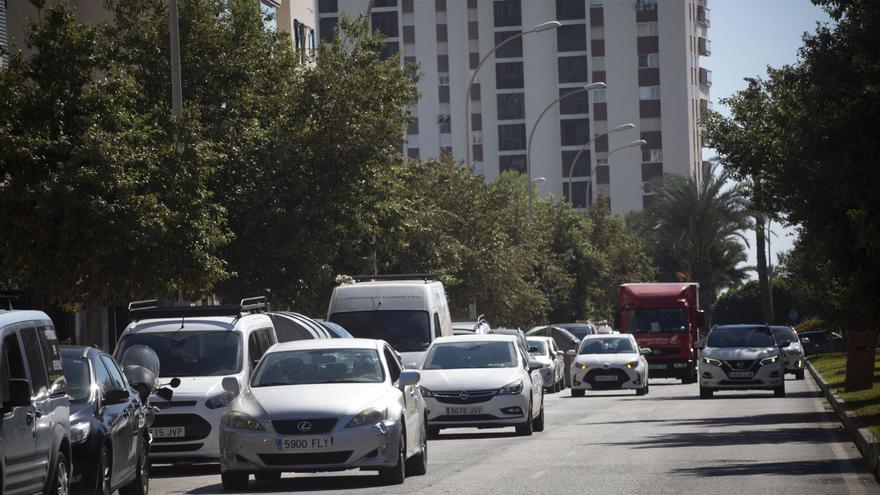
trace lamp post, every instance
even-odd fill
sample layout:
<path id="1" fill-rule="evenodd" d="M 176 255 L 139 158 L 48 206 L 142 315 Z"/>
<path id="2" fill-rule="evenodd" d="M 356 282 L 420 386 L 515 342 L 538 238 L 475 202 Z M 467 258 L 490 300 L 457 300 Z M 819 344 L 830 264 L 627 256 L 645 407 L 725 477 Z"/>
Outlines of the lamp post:
<path id="1" fill-rule="evenodd" d="M 569 197 L 571 198 L 573 195 L 572 189 L 573 185 L 573 174 L 574 168 L 581 154 L 588 149 L 590 149 L 594 141 L 603 136 L 607 136 L 615 132 L 636 128 L 636 125 L 632 123 L 625 123 L 605 132 L 595 136 L 586 143 L 578 152 L 573 159 L 569 168 L 568 178 L 569 186 Z M 590 175 L 592 178 L 592 173 Z"/>
<path id="2" fill-rule="evenodd" d="M 648 144 L 646 140 L 642 139 L 639 139 L 626 144 L 610 151 L 607 156 L 611 156 L 612 154 L 625 149 L 636 147 L 640 147 Z M 598 168 L 598 163 L 597 166 L 591 169 L 590 178 L 590 188 L 594 183 L 593 176 Z"/>
<path id="3" fill-rule="evenodd" d="M 557 21 L 548 21 L 537 25 L 528 30 L 506 39 L 498 44 L 483 57 L 473 71 L 466 87 L 465 96 L 465 112 L 464 116 L 465 142 L 466 155 L 465 163 L 470 169 L 471 165 L 470 158 L 471 153 L 470 136 L 470 120 L 469 109 L 470 93 L 477 74 L 485 62 L 499 49 L 505 45 L 530 33 L 535 33 L 551 29 L 555 29 L 560 27 L 561 23 Z"/>
<path id="4" fill-rule="evenodd" d="M 530 156 L 533 137 L 538 125 L 544 116 L 555 104 L 568 97 L 578 93 L 587 92 L 598 89 L 605 89 L 607 85 L 603 82 L 595 82 L 576 90 L 565 94 L 559 97 L 546 106 L 539 115 L 532 127 L 529 136 L 527 145 L 526 166 L 527 177 L 531 180 L 531 163 Z M 531 215 L 533 199 L 532 190 L 530 186 L 528 193 L 528 207 L 529 215 Z"/>

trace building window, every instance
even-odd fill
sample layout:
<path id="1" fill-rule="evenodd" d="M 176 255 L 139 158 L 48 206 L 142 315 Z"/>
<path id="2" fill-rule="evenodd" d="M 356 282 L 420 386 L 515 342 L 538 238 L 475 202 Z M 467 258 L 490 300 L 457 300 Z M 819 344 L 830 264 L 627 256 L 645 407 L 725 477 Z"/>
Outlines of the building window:
<path id="1" fill-rule="evenodd" d="M 559 110 L 560 114 L 585 114 L 589 113 L 589 108 L 588 95 L 586 91 L 583 91 L 583 88 L 560 88 L 559 92 L 559 96 L 562 97 L 569 93 L 577 91 L 577 93 L 566 97 L 560 100 L 559 105 L 560 105 Z"/>
<path id="2" fill-rule="evenodd" d="M 522 37 L 520 37 L 499 48 L 495 53 L 495 58 L 508 58 L 521 57 L 523 56 Z M 495 45 L 497 46 L 504 41 L 512 37 L 520 35 L 521 31 L 501 31 L 495 33 Z"/>
<path id="3" fill-rule="evenodd" d="M 571 25 L 564 25 L 557 29 L 557 52 L 582 51 L 586 51 L 587 47 L 586 38 L 586 26 L 583 24 L 575 24 Z"/>
<path id="4" fill-rule="evenodd" d="M 583 145 L 587 143 L 589 139 L 589 119 L 570 119 L 570 120 L 560 120 L 561 146 L 568 146 Z"/>
<path id="5" fill-rule="evenodd" d="M 592 91 L 593 101 L 595 103 L 606 103 L 607 99 L 606 89 L 600 89 Z"/>
<path id="6" fill-rule="evenodd" d="M 556 20 L 565 20 L 586 19 L 586 14 L 585 9 L 584 0 L 556 0 Z"/>
<path id="7" fill-rule="evenodd" d="M 408 125 L 407 130 L 407 135 L 417 135 L 418 133 L 418 118 L 414 118 L 412 122 Z"/>
<path id="8" fill-rule="evenodd" d="M 503 120 L 524 119 L 524 93 L 503 93 L 501 94 L 497 94 L 497 104 L 498 120 Z"/>
<path id="9" fill-rule="evenodd" d="M 446 11 L 447 8 L 446 4 L 446 0 L 435 0 L 435 11 L 437 12 L 441 12 Z"/>
<path id="10" fill-rule="evenodd" d="M 398 37 L 398 23 L 397 12 L 375 12 L 371 14 L 371 18 L 373 29 L 382 32 L 387 37 Z"/>
<path id="11" fill-rule="evenodd" d="M 338 13 L 338 4 L 337 0 L 318 0 L 318 12 L 322 14 L 325 13 Z"/>
<path id="12" fill-rule="evenodd" d="M 494 11 L 494 27 L 513 26 L 517 26 L 521 25 L 521 9 L 520 0 L 495 0 L 493 5 Z"/>
<path id="13" fill-rule="evenodd" d="M 637 23 L 637 36 L 658 36 L 658 21 L 652 21 L 650 22 L 641 22 Z"/>
<path id="14" fill-rule="evenodd" d="M 396 7 L 397 5 L 397 1 L 395 0 L 373 0 L 373 7 L 375 8 L 392 7 Z"/>
<path id="15" fill-rule="evenodd" d="M 268 30 L 273 32 L 277 32 L 277 5 L 267 1 L 263 1 L 260 3 L 264 27 Z"/>
<path id="16" fill-rule="evenodd" d="M 402 3 L 402 12 L 405 13 L 413 13 L 414 9 L 413 0 L 403 0 Z"/>
<path id="17" fill-rule="evenodd" d="M 593 66 L 592 71 L 605 71 L 605 56 L 598 56 L 596 57 L 592 57 L 592 64 Z"/>
<path id="18" fill-rule="evenodd" d="M 502 173 L 509 171 L 513 171 L 522 174 L 526 173 L 526 155 L 505 155 L 503 156 L 499 156 L 499 171 Z"/>
<path id="19" fill-rule="evenodd" d="M 642 162 L 662 162 L 662 150 L 658 149 L 642 149 Z"/>
<path id="20" fill-rule="evenodd" d="M 639 96 L 640 100 L 653 100 L 660 99 L 660 86 L 643 86 L 639 88 Z"/>
<path id="21" fill-rule="evenodd" d="M 450 103 L 450 87 L 445 85 L 443 86 L 439 86 L 438 89 L 439 103 Z"/>
<path id="22" fill-rule="evenodd" d="M 585 82 L 588 80 L 587 59 L 585 56 L 580 56 L 576 57 L 558 57 L 558 75 L 559 83 Z"/>
<path id="23" fill-rule="evenodd" d="M 588 206 L 587 201 L 587 190 L 589 182 L 587 181 L 580 181 L 576 182 L 563 182 L 563 194 L 572 204 L 573 208 L 585 208 Z M 572 195 L 569 195 L 569 187 L 572 187 Z"/>
<path id="24" fill-rule="evenodd" d="M 394 57 L 398 57 L 399 51 L 399 43 L 395 42 L 386 42 L 385 46 L 380 56 L 382 60 L 387 60 Z"/>
<path id="25" fill-rule="evenodd" d="M 639 68 L 659 68 L 659 53 L 650 53 L 638 56 L 639 62 Z"/>
<path id="26" fill-rule="evenodd" d="M 321 18 L 319 21 L 319 30 L 320 40 L 323 42 L 327 42 L 332 43 L 334 40 L 334 32 L 336 27 L 338 23 L 338 17 L 330 17 L 328 18 Z"/>
<path id="27" fill-rule="evenodd" d="M 590 150 L 587 149 L 582 151 L 579 150 L 575 151 L 562 151 L 562 177 L 566 178 L 570 177 L 584 177 L 588 176 L 591 156 Z M 577 156 L 577 161 L 572 169 L 573 162 Z"/>
<path id="28" fill-rule="evenodd" d="M 448 30 L 446 24 L 437 24 L 436 27 L 436 38 L 437 42 L 448 42 Z"/>
<path id="29" fill-rule="evenodd" d="M 521 150 L 526 148 L 526 135 L 525 124 L 507 124 L 498 126 L 498 133 L 499 151 L 516 150 Z"/>
<path id="30" fill-rule="evenodd" d="M 496 89 L 512 89 L 523 88 L 523 62 L 510 62 L 506 63 L 496 63 Z"/>

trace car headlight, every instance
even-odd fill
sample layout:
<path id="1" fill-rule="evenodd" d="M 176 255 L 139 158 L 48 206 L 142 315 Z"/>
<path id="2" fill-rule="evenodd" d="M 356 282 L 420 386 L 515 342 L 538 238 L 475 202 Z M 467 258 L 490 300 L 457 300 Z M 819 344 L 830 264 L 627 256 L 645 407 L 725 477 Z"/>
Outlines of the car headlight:
<path id="1" fill-rule="evenodd" d="M 765 365 L 775 363 L 779 358 L 779 356 L 773 356 L 762 359 L 761 358 L 760 365 Z"/>
<path id="2" fill-rule="evenodd" d="M 71 443 L 76 444 L 84 442 L 87 438 L 90 432 L 90 424 L 87 420 L 86 422 L 81 422 L 75 423 L 70 425 L 70 429 Z"/>
<path id="3" fill-rule="evenodd" d="M 224 391 L 222 393 L 212 397 L 207 400 L 205 404 L 207 408 L 212 409 L 217 409 L 223 407 L 227 407 L 231 402 L 231 398 L 230 394 Z"/>
<path id="4" fill-rule="evenodd" d="M 721 367 L 722 363 L 720 360 L 706 357 L 705 357 L 702 358 L 703 363 L 710 365 L 717 366 Z"/>
<path id="5" fill-rule="evenodd" d="M 388 408 L 370 408 L 363 411 L 353 418 L 346 426 L 346 428 L 375 424 L 387 419 L 388 412 Z"/>
<path id="6" fill-rule="evenodd" d="M 265 431 L 265 428 L 255 419 L 251 416 L 245 413 L 237 411 L 231 411 L 225 415 L 223 420 L 226 425 L 232 428 L 238 429 L 260 431 Z"/>
<path id="7" fill-rule="evenodd" d="M 579 362 L 575 362 L 574 365 L 577 368 L 583 370 L 584 370 L 590 367 L 589 366 L 587 363 Z"/>
<path id="8" fill-rule="evenodd" d="M 433 392 L 424 387 L 420 386 L 419 385 L 419 390 L 422 396 L 425 397 L 432 397 L 434 396 Z"/>
<path id="9" fill-rule="evenodd" d="M 631 362 L 625 364 L 626 368 L 631 369 L 633 369 L 637 367 L 639 363 L 638 361 L 635 361 Z"/>
<path id="10" fill-rule="evenodd" d="M 523 389 L 523 384 L 522 379 L 513 383 L 507 385 L 499 389 L 497 393 L 499 395 L 517 395 L 521 393 Z"/>

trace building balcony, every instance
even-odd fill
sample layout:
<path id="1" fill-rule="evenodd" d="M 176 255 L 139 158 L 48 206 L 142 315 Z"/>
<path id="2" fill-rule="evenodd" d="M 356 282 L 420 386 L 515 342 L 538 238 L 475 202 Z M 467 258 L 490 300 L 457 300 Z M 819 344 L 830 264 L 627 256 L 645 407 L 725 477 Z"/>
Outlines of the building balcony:
<path id="1" fill-rule="evenodd" d="M 700 97 L 699 104 L 699 111 L 701 120 L 705 120 L 707 118 L 711 108 L 709 100 Z"/>
<path id="2" fill-rule="evenodd" d="M 712 71 L 701 67 L 699 69 L 699 84 L 703 86 L 712 86 Z"/>
<path id="3" fill-rule="evenodd" d="M 710 18 L 710 10 L 704 6 L 698 4 L 697 9 L 697 18 L 698 22 L 704 26 L 708 27 L 711 25 Z"/>
<path id="4" fill-rule="evenodd" d="M 699 37 L 698 51 L 701 56 L 711 56 L 711 41 L 703 37 Z"/>

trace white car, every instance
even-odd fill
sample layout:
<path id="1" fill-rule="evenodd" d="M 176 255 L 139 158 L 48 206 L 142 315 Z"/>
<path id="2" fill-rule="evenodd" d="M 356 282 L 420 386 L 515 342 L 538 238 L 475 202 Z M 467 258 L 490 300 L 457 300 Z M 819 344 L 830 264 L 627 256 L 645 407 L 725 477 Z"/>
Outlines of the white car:
<path id="1" fill-rule="evenodd" d="M 715 390 L 736 389 L 758 389 L 773 390 L 776 397 L 785 397 L 785 384 L 784 379 L 785 369 L 783 349 L 789 347 L 789 341 L 783 340 L 777 342 L 770 328 L 764 325 L 725 325 L 713 327 L 707 338 L 699 364 L 700 398 L 711 398 Z"/>
<path id="2" fill-rule="evenodd" d="M 381 478 L 388 483 L 401 484 L 407 474 L 424 475 L 427 467 L 427 446 L 425 404 L 418 390 L 419 371 L 403 369 L 396 352 L 384 341 L 368 339 L 323 339 L 287 342 L 272 347 L 261 360 L 250 383 L 240 386 L 234 378 L 224 379 L 223 386 L 234 399 L 222 421 L 220 430 L 221 478 L 224 490 L 246 489 L 251 472 L 259 480 L 274 480 L 280 478 L 282 472 L 344 470 L 349 469 L 378 470 Z"/>
<path id="3" fill-rule="evenodd" d="M 554 339 L 548 337 L 527 337 L 527 341 L 529 345 L 529 350 L 530 358 L 543 364 L 540 371 L 543 379 L 545 391 L 553 393 L 560 391 L 564 388 L 565 378 L 565 364 L 562 352 L 557 349 Z"/>
<path id="4" fill-rule="evenodd" d="M 794 374 L 797 380 L 804 380 L 804 365 L 805 355 L 804 350 L 797 333 L 794 329 L 788 326 L 770 326 L 771 330 L 777 342 L 784 340 L 788 340 L 791 344 L 784 349 L 785 361 L 785 372 Z"/>
<path id="5" fill-rule="evenodd" d="M 586 336 L 582 342 L 577 355 L 571 366 L 571 396 L 582 397 L 587 390 L 611 390 L 634 389 L 638 395 L 646 395 L 649 391 L 649 368 L 645 355 L 650 353 L 651 349 L 639 347 L 634 337 L 629 334 L 600 334 Z"/>
<path id="6" fill-rule="evenodd" d="M 522 350 L 516 335 L 483 335 L 442 337 L 434 341 L 427 352 L 421 368 L 421 391 L 427 405 L 429 436 L 436 437 L 443 428 L 473 427 L 480 428 L 495 428 L 515 426 L 518 434 L 531 435 L 533 431 L 544 431 L 543 380 L 540 373 L 541 363 L 531 360 L 526 352 Z"/>

